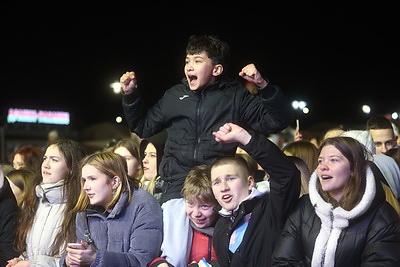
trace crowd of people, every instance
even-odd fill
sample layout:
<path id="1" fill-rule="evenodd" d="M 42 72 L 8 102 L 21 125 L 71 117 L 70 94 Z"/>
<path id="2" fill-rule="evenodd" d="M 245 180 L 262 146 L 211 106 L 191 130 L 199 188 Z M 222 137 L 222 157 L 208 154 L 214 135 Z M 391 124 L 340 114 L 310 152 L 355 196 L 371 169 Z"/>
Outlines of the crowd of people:
<path id="1" fill-rule="evenodd" d="M 136 136 L 118 140 L 112 146 L 87 154 L 78 141 L 60 137 L 50 142 L 45 149 L 28 146 L 21 147 L 10 155 L 10 170 L 0 169 L 0 266 L 148 266 L 155 267 L 214 266 L 360 266 L 365 265 L 400 266 L 400 179 L 397 128 L 386 116 L 374 116 L 367 121 L 365 129 L 331 129 L 319 141 L 305 139 L 297 126 L 292 140 L 281 146 L 268 137 L 287 128 L 294 121 L 290 104 L 279 87 L 263 77 L 254 64 L 245 65 L 238 75 L 253 87 L 251 91 L 239 82 L 226 75 L 230 56 L 229 45 L 213 35 L 195 35 L 188 38 L 183 81 L 171 88 L 153 105 L 147 106 L 141 95 L 140 79 L 132 70 L 121 75 L 122 105 L 130 130 Z"/>

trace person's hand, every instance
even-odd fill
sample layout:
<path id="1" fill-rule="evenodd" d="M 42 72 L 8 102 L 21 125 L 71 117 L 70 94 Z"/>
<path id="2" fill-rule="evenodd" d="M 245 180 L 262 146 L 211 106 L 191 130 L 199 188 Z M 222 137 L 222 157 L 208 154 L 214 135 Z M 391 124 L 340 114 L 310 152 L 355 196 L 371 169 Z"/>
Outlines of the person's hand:
<path id="1" fill-rule="evenodd" d="M 137 79 L 135 73 L 136 72 L 130 71 L 132 72 L 127 72 L 120 77 L 120 84 L 122 89 L 125 94 L 128 94 L 134 91 L 137 87 Z"/>
<path id="2" fill-rule="evenodd" d="M 17 267 L 29 266 L 29 261 L 24 261 L 20 258 L 14 258 L 12 259 L 7 261 L 7 263 L 6 267 L 19 266 Z"/>
<path id="3" fill-rule="evenodd" d="M 91 265 L 95 259 L 96 255 L 96 251 L 94 250 L 92 246 L 91 246 L 85 242 L 81 241 L 82 247 L 83 248 L 77 248 L 67 247 L 66 249 L 67 253 L 66 260 L 65 260 L 67 265 L 70 266 L 76 266 Z"/>
<path id="4" fill-rule="evenodd" d="M 298 141 L 302 140 L 302 133 L 300 131 L 299 124 L 299 120 L 296 120 L 296 126 L 294 134 L 294 141 Z"/>
<path id="5" fill-rule="evenodd" d="M 256 84 L 258 88 L 264 88 L 267 86 L 268 82 L 264 79 L 256 68 L 254 64 L 249 64 L 243 68 L 239 73 L 239 77 L 240 76 L 250 82 L 252 82 Z"/>
<path id="6" fill-rule="evenodd" d="M 251 138 L 251 136 L 246 130 L 239 126 L 235 124 L 231 123 L 225 123 L 224 125 L 220 127 L 218 131 L 212 133 L 215 137 L 215 141 L 222 143 L 227 143 L 238 142 L 244 145 L 248 144 Z"/>
<path id="7" fill-rule="evenodd" d="M 301 141 L 302 139 L 302 134 L 297 128 L 294 133 L 294 141 Z"/>
<path id="8" fill-rule="evenodd" d="M 30 261 L 26 260 L 21 260 L 16 264 L 12 266 L 16 267 L 30 267 Z"/>

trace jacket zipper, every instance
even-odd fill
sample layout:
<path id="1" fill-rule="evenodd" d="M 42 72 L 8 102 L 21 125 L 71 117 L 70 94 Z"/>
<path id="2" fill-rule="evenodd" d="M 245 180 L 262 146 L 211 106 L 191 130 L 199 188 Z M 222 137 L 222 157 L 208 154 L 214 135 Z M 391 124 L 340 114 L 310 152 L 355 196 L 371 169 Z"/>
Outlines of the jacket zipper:
<path id="1" fill-rule="evenodd" d="M 196 117 L 195 121 L 196 129 L 196 136 L 197 142 L 194 148 L 193 155 L 194 162 L 195 161 L 197 161 L 197 152 L 198 146 L 201 140 L 200 139 L 200 135 L 201 135 L 200 131 L 201 127 L 199 127 L 200 121 L 200 112 L 204 95 L 204 91 L 202 90 L 200 94 L 200 98 L 197 104 L 196 109 Z"/>

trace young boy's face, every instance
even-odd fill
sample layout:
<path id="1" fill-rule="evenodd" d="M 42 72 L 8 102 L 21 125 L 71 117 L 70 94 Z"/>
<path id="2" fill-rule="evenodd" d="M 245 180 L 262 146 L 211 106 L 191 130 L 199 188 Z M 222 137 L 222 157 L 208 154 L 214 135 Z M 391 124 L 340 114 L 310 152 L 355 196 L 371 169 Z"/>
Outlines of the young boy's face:
<path id="1" fill-rule="evenodd" d="M 217 213 L 214 209 L 216 205 L 208 203 L 202 202 L 200 201 L 195 198 L 189 200 L 187 199 L 185 200 L 185 204 L 186 214 L 190 220 L 194 223 L 196 227 L 201 228 L 205 228 L 210 226 L 213 225 L 217 218 Z"/>
<path id="2" fill-rule="evenodd" d="M 251 190 L 254 185 L 254 179 L 252 176 L 246 175 L 246 172 L 241 169 L 238 165 L 232 164 L 227 164 L 223 165 L 216 166 L 211 169 L 211 179 L 212 189 L 215 197 L 220 205 L 225 209 L 229 211 L 233 211 L 239 204 L 239 203 L 249 195 Z"/>
<path id="3" fill-rule="evenodd" d="M 186 57 L 184 70 L 189 86 L 191 90 L 196 90 L 205 86 L 211 83 L 215 82 L 216 77 L 222 73 L 222 65 L 218 64 L 213 66 L 212 60 L 208 57 L 207 53 L 203 51 L 199 54 L 195 54 L 191 55 L 189 53 Z"/>

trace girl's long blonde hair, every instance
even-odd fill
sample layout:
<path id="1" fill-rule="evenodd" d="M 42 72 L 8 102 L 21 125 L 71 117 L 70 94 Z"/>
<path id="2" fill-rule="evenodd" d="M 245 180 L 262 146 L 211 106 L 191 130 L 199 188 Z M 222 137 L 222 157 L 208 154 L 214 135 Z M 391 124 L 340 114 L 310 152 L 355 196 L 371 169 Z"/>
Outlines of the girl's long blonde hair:
<path id="1" fill-rule="evenodd" d="M 111 201 L 108 205 L 106 209 L 112 209 L 118 201 L 120 197 L 122 192 L 128 192 L 128 202 L 130 202 L 132 194 L 131 191 L 131 184 L 138 189 L 139 181 L 128 176 L 127 165 L 126 160 L 120 155 L 110 151 L 100 151 L 87 156 L 82 160 L 81 164 L 81 168 L 86 165 L 90 165 L 95 167 L 98 170 L 103 173 L 108 177 L 110 181 L 117 175 L 120 179 L 121 183 L 117 188 L 115 193 Z M 84 189 L 84 182 L 81 178 L 81 188 L 79 197 L 77 202 L 75 206 L 72 211 L 75 212 L 80 212 L 85 211 L 90 203 L 89 199 Z"/>

